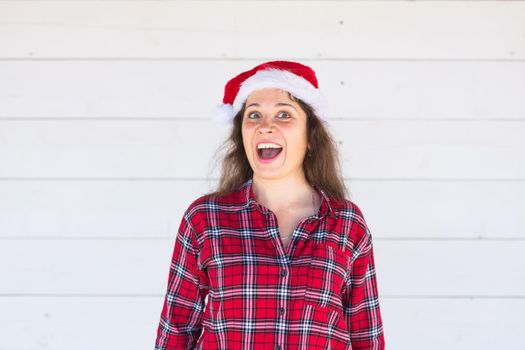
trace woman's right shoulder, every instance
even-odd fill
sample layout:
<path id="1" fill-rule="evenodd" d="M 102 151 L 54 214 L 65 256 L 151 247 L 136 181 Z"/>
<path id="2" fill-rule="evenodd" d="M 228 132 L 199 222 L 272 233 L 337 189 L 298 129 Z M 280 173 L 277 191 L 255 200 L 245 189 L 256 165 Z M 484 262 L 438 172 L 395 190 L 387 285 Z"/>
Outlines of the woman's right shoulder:
<path id="1" fill-rule="evenodd" d="M 212 194 L 205 194 L 195 198 L 190 202 L 185 211 L 185 215 L 189 215 L 192 216 L 196 213 L 200 212 L 205 211 L 211 206 L 217 204 L 217 198 Z"/>
<path id="2" fill-rule="evenodd" d="M 185 214 L 190 218 L 196 215 L 206 214 L 206 216 L 217 214 L 232 212 L 238 212 L 245 204 L 242 197 L 238 191 L 220 195 L 215 192 L 206 193 L 194 199 L 187 207 Z"/>

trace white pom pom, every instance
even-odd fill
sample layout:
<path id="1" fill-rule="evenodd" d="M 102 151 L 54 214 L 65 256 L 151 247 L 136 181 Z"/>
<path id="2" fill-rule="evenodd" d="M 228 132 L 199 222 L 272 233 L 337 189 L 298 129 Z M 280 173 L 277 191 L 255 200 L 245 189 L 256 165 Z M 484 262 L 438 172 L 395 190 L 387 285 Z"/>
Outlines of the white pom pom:
<path id="1" fill-rule="evenodd" d="M 210 113 L 211 117 L 214 121 L 219 122 L 223 124 L 231 124 L 233 119 L 233 109 L 232 105 L 228 104 L 220 103 L 213 108 Z"/>

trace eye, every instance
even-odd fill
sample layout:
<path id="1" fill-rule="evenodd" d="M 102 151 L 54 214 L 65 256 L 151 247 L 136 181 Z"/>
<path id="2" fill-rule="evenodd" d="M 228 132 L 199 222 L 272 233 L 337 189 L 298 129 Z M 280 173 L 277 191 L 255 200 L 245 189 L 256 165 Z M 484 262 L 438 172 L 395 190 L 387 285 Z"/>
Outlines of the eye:
<path id="1" fill-rule="evenodd" d="M 278 115 L 282 115 L 283 114 L 287 117 L 281 118 L 278 119 L 289 119 L 290 117 L 289 113 L 284 111 L 280 111 Z"/>
<path id="2" fill-rule="evenodd" d="M 251 112 L 249 113 L 245 116 L 249 119 L 253 119 L 255 118 L 251 118 L 251 115 L 255 114 L 259 115 L 258 114 L 257 112 Z"/>
<path id="3" fill-rule="evenodd" d="M 278 119 L 288 119 L 290 118 L 290 114 L 289 113 L 284 111 L 280 111 L 277 115 L 279 116 Z M 260 116 L 258 112 L 250 112 L 246 114 L 246 118 L 249 119 L 255 119 L 259 117 Z M 256 115 L 256 117 L 252 118 L 252 115 Z M 284 117 L 279 117 L 282 115 L 284 115 Z"/>

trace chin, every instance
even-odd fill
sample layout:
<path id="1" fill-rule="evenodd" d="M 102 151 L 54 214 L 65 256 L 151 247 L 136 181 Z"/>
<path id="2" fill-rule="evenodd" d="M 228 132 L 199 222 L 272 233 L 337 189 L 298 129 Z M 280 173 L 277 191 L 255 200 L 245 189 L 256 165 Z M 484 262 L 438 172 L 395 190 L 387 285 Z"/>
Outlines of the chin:
<path id="1" fill-rule="evenodd" d="M 281 169 L 263 169 L 255 168 L 254 172 L 253 170 L 254 175 L 260 178 L 271 179 L 276 179 L 282 177 L 282 173 Z"/>

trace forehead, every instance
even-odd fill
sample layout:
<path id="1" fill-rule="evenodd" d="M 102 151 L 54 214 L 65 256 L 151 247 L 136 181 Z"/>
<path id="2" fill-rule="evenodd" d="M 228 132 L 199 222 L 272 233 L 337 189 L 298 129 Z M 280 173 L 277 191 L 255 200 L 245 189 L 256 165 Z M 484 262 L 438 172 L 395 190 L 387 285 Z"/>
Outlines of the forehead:
<path id="1" fill-rule="evenodd" d="M 262 89 L 256 90 L 250 94 L 246 100 L 247 107 L 251 103 L 258 103 L 260 104 L 278 102 L 285 102 L 296 105 L 297 103 L 289 98 L 287 91 L 277 88 L 266 88 Z"/>

